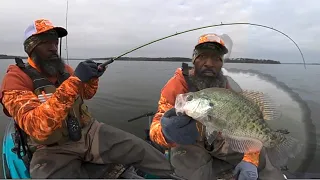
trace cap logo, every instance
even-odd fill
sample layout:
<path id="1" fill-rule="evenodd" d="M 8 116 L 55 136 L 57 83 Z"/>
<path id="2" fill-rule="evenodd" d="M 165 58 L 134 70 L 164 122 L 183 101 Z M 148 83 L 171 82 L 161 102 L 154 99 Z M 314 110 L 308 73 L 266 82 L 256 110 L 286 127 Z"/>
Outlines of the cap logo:
<path id="1" fill-rule="evenodd" d="M 208 34 L 206 35 L 204 35 L 199 38 L 198 44 L 206 42 L 217 42 L 224 45 L 224 43 L 221 38 L 216 35 Z"/>
<path id="2" fill-rule="evenodd" d="M 50 21 L 46 20 L 41 21 L 46 25 L 49 26 L 53 26 L 53 25 Z"/>

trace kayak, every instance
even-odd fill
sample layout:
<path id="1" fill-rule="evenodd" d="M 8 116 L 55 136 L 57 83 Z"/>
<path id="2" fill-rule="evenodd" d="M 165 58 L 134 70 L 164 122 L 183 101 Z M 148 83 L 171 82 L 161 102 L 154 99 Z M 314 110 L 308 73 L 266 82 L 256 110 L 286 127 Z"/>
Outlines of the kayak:
<path id="1" fill-rule="evenodd" d="M 30 178 L 29 170 L 25 167 L 27 167 L 22 159 L 20 159 L 15 151 L 16 149 L 16 144 L 14 140 L 15 136 L 16 137 L 14 121 L 12 119 L 7 126 L 3 137 L 2 156 L 3 166 L 4 178 L 7 179 L 21 179 Z M 23 155 L 21 151 L 20 153 L 22 155 Z"/>
<path id="2" fill-rule="evenodd" d="M 3 139 L 2 156 L 4 177 L 6 179 L 31 179 L 26 160 L 28 155 L 25 149 L 23 149 L 20 143 L 20 148 L 17 148 L 18 146 L 18 134 L 17 129 L 15 126 L 14 120 L 10 119 L 10 121 L 6 128 L 5 133 Z M 113 164 L 108 166 L 88 163 L 86 167 L 89 171 L 87 172 L 93 172 L 88 175 L 92 178 L 98 179 L 102 177 L 109 179 L 161 179 L 154 175 L 148 174 L 141 171 L 131 166 L 127 167 L 123 165 L 119 164 Z M 169 158 L 169 152 L 153 143 L 150 139 L 149 134 L 149 129 L 145 129 L 146 138 L 144 140 L 156 148 L 165 155 L 168 160 Z M 151 119 L 154 113 L 147 113 L 147 115 L 143 115 L 139 117 L 149 117 L 149 124 L 151 124 Z M 19 149 L 21 157 L 19 157 L 16 152 Z M 178 176 L 176 179 L 180 179 Z M 283 176 L 287 179 L 285 175 Z"/>
<path id="3" fill-rule="evenodd" d="M 23 148 L 19 140 L 19 130 L 14 126 L 16 126 L 13 119 L 10 119 L 10 121 L 6 128 L 3 138 L 2 156 L 3 170 L 4 179 L 31 179 L 28 166 L 28 152 L 27 148 Z M 101 165 L 88 163 L 83 165 L 90 171 L 87 172 L 93 172 L 88 175 L 92 178 L 96 178 L 97 179 L 102 177 L 114 179 L 118 178 L 123 179 L 158 179 L 158 177 L 153 175 L 147 174 L 138 170 L 131 166 L 127 167 L 121 164 Z M 20 152 L 20 158 L 16 152 L 19 150 Z"/>

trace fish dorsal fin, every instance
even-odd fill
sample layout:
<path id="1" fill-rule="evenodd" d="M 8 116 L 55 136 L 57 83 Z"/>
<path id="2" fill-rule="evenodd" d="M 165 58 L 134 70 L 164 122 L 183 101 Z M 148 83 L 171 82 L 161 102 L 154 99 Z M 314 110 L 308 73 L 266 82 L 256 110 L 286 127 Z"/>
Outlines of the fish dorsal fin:
<path id="1" fill-rule="evenodd" d="M 263 119 L 266 120 L 277 120 L 281 117 L 281 113 L 279 109 L 279 105 L 276 105 L 272 99 L 266 94 L 262 92 L 250 90 L 245 90 L 239 93 L 241 94 L 249 100 L 253 102 L 258 105 L 263 115 Z"/>

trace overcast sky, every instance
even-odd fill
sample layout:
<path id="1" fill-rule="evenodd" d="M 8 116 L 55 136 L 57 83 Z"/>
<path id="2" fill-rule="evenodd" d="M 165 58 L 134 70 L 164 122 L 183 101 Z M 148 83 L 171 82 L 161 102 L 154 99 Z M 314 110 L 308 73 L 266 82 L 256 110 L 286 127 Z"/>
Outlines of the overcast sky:
<path id="1" fill-rule="evenodd" d="M 307 62 L 320 62 L 320 18 L 320 0 L 213 0 L 102 0 L 69 0 L 68 23 L 68 49 L 69 57 L 79 58 L 116 56 L 135 47 L 156 39 L 178 32 L 193 28 L 219 23 L 244 22 L 256 23 L 273 27 L 289 35 L 300 46 Z M 237 25 L 203 29 L 176 36 L 148 46 L 128 55 L 129 56 L 144 56 L 157 57 L 176 56 L 191 57 L 192 50 L 200 34 L 212 32 L 221 34 L 226 33 L 232 38 L 233 42 L 231 57 L 251 57 L 278 60 L 282 62 L 303 62 L 298 50 L 288 38 L 273 30 L 245 25 Z M 55 25 L 66 26 L 66 10 L 67 0 L 0 0 L 0 53 L 15 55 L 25 55 L 23 48 L 24 29 L 35 19 L 40 18 L 49 18 Z M 65 49 L 61 54 L 66 55 Z"/>

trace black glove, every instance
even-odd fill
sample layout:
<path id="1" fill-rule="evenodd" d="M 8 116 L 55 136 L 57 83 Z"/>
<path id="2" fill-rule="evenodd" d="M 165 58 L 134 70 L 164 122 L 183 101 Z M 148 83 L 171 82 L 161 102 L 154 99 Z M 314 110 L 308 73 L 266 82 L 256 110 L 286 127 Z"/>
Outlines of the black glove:
<path id="1" fill-rule="evenodd" d="M 98 72 L 97 73 L 97 77 L 99 77 L 103 75 L 107 67 L 108 66 L 104 66 L 106 67 L 98 68 Z M 100 64 L 103 64 L 101 63 L 97 63 L 97 66 L 99 67 Z"/>
<path id="2" fill-rule="evenodd" d="M 91 60 L 85 60 L 87 61 L 80 62 L 76 68 L 74 74 L 83 82 L 87 82 L 93 78 L 96 77 L 98 77 L 98 64 Z"/>
<path id="3" fill-rule="evenodd" d="M 161 121 L 162 131 L 165 137 L 169 142 L 173 142 L 179 144 L 185 144 L 183 145 L 191 144 L 195 143 L 199 135 L 198 129 L 197 129 L 196 125 L 196 121 L 194 120 L 190 117 L 185 115 L 177 116 L 176 113 L 175 108 L 172 108 L 165 113 L 161 119 Z"/>

